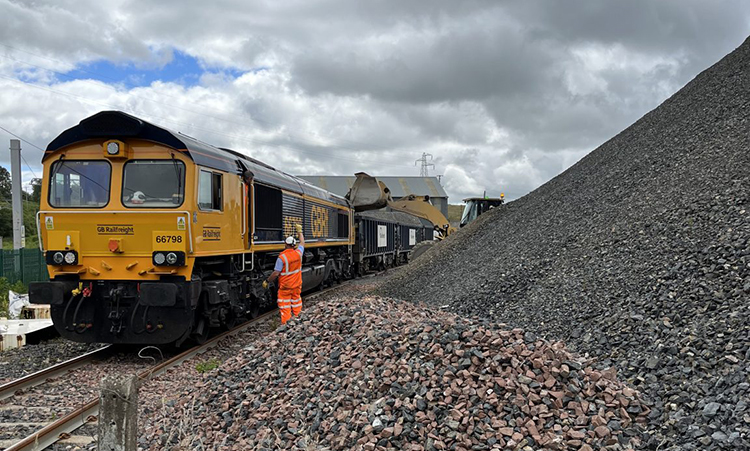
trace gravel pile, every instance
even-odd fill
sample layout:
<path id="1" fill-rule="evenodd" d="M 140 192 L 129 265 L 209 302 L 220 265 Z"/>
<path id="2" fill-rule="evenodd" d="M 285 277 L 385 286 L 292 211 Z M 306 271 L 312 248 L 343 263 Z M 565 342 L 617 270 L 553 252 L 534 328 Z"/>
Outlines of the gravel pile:
<path id="1" fill-rule="evenodd" d="M 542 340 L 530 333 L 463 318 L 422 306 L 371 297 L 344 296 L 308 307 L 302 318 L 255 339 L 242 352 L 199 380 L 183 384 L 183 391 L 149 412 L 145 447 L 152 449 L 297 449 L 364 450 L 387 449 L 423 450 L 556 449 L 628 449 L 640 444 L 640 430 L 651 411 L 636 391 L 617 381 L 615 370 L 597 371 L 588 361 L 569 353 L 561 343 Z"/>
<path id="2" fill-rule="evenodd" d="M 749 378 L 750 358 L 750 42 L 745 44 L 697 77 L 667 101 L 557 177 L 525 197 L 490 212 L 394 275 L 378 292 L 389 296 L 447 306 L 451 310 L 507 323 L 553 340 L 562 340 L 573 349 L 615 366 L 627 381 L 655 403 L 648 416 L 651 433 L 647 446 L 662 449 L 750 449 Z"/>

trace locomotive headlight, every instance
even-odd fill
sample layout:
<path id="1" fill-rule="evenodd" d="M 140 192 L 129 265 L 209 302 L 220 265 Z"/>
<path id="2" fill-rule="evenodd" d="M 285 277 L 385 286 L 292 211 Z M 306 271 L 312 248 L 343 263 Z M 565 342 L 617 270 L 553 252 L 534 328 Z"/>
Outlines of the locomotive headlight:
<path id="1" fill-rule="evenodd" d="M 156 265 L 162 265 L 165 263 L 166 259 L 165 254 L 161 252 L 158 252 L 153 254 L 153 260 Z"/>
<path id="2" fill-rule="evenodd" d="M 185 256 L 184 252 L 180 251 L 170 251 L 154 251 L 152 254 L 152 261 L 155 266 L 185 266 Z"/>
<path id="3" fill-rule="evenodd" d="M 128 148 L 127 144 L 125 142 L 117 140 L 110 140 L 102 143 L 102 148 L 104 156 L 111 159 L 114 158 L 127 158 Z"/>
<path id="4" fill-rule="evenodd" d="M 76 251 L 63 250 L 57 251 L 51 250 L 45 253 L 45 260 L 47 265 L 74 265 L 78 263 L 78 255 Z"/>
<path id="5" fill-rule="evenodd" d="M 117 155 L 120 150 L 120 148 L 119 143 L 115 142 L 109 142 L 106 147 L 107 153 L 110 155 Z"/>

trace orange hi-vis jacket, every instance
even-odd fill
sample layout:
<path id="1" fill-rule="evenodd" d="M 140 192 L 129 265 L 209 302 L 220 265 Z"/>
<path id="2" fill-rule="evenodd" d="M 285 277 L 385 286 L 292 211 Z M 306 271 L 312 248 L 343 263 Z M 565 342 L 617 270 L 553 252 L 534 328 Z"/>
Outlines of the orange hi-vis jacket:
<path id="1" fill-rule="evenodd" d="M 281 299 L 281 290 L 301 289 L 302 282 L 301 271 L 301 257 L 299 252 L 295 249 L 286 249 L 278 256 L 284 263 L 282 271 L 279 276 L 279 296 Z"/>

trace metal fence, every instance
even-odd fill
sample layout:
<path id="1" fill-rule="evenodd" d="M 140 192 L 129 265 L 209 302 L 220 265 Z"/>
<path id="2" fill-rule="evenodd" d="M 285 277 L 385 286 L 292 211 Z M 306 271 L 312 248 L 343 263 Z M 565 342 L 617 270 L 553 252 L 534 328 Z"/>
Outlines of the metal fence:
<path id="1" fill-rule="evenodd" d="M 50 280 L 43 254 L 39 249 L 19 249 L 17 250 L 4 250 L 0 251 L 0 277 L 5 277 L 9 283 L 14 283 L 21 280 L 26 286 L 31 282 Z"/>

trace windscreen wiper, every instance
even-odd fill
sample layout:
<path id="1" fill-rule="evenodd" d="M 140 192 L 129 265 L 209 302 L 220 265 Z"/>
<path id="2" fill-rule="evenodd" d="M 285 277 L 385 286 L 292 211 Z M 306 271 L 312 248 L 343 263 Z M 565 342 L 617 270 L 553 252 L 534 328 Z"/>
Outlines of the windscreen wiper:
<path id="1" fill-rule="evenodd" d="M 59 170 L 62 165 L 62 161 L 65 157 L 65 154 L 61 154 L 59 159 L 55 162 L 57 164 L 53 164 L 53 170 L 50 177 L 50 179 L 52 182 L 59 171 Z"/>
<path id="2" fill-rule="evenodd" d="M 175 158 L 174 153 L 171 153 L 171 156 L 177 179 L 178 191 L 178 195 L 181 195 L 181 189 L 182 189 L 180 172 L 179 167 Z"/>

